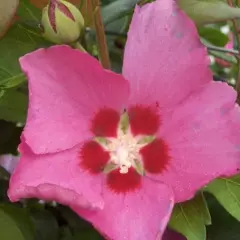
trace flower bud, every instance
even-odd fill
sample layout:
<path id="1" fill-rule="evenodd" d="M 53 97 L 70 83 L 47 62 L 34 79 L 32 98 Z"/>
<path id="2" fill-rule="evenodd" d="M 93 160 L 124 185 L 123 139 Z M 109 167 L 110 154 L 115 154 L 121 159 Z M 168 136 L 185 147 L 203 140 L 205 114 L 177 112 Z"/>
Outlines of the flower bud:
<path id="1" fill-rule="evenodd" d="M 225 21 L 229 19 L 239 18 L 240 14 L 240 9 L 229 5 L 226 2 L 226 0 L 178 0 L 177 2 L 178 4 L 181 8 L 188 16 L 192 18 L 197 25 L 201 25 L 205 24 L 218 22 Z"/>
<path id="2" fill-rule="evenodd" d="M 42 14 L 42 18 L 43 36 L 47 39 L 55 43 L 61 44 L 64 43 L 69 44 L 77 41 L 80 36 L 81 31 L 84 25 L 84 20 L 80 11 L 72 4 L 66 1 L 62 0 L 51 0 L 47 6 L 43 10 Z"/>

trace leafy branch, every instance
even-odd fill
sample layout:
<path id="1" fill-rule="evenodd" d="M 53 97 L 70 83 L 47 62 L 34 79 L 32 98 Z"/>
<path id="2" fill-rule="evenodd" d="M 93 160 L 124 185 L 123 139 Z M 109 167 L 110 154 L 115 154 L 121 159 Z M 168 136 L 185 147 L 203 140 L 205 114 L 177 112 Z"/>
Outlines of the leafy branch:
<path id="1" fill-rule="evenodd" d="M 236 83 L 236 90 L 238 94 L 237 101 L 239 104 L 240 102 L 240 31 L 239 26 L 237 20 L 238 19 L 233 19 L 232 21 L 236 36 L 237 41 L 238 55 L 238 73 Z M 232 7 L 233 7 L 233 1 L 231 0 L 227 0 L 228 4 Z M 239 8 L 240 5 L 240 0 L 237 0 L 237 4 Z"/>

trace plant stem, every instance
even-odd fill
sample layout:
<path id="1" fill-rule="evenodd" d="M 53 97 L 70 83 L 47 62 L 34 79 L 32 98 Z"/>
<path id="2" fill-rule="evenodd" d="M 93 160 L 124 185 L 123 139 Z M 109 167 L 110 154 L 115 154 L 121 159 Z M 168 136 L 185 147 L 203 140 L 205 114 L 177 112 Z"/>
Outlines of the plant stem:
<path id="1" fill-rule="evenodd" d="M 210 45 L 205 45 L 207 48 L 209 50 L 221 52 L 228 53 L 234 55 L 236 55 L 236 57 L 239 57 L 239 51 L 232 49 L 223 48 Z"/>
<path id="2" fill-rule="evenodd" d="M 110 60 L 109 55 L 106 38 L 104 27 L 100 10 L 100 0 L 92 0 L 92 8 L 94 12 L 94 22 L 96 33 L 96 37 L 98 48 L 99 58 L 101 63 L 104 68 L 109 69 L 111 68 Z"/>
<path id="3" fill-rule="evenodd" d="M 81 3 L 81 9 L 80 9 L 82 14 L 83 14 L 85 22 L 85 26 L 88 27 L 93 27 L 93 15 L 94 17 L 93 11 L 92 0 L 82 0 Z"/>
<path id="4" fill-rule="evenodd" d="M 79 42 L 76 42 L 72 44 L 73 47 L 80 50 L 81 51 L 85 53 L 87 52 Z"/>
<path id="5" fill-rule="evenodd" d="M 232 64 L 237 64 L 237 60 L 236 57 L 235 57 L 231 55 L 223 54 L 219 54 L 219 52 L 214 50 L 208 50 L 209 54 L 215 57 L 215 58 L 224 60 L 224 61 L 229 63 Z"/>
<path id="6" fill-rule="evenodd" d="M 237 19 L 233 19 L 232 22 L 234 27 L 237 40 L 237 46 L 239 54 L 238 61 L 238 73 L 236 83 L 236 90 L 238 95 L 237 98 L 237 102 L 240 103 L 240 36 L 238 24 Z M 227 0 L 228 4 L 233 7 L 233 3 L 232 0 Z M 238 0 L 238 6 L 240 6 L 240 0 Z"/>

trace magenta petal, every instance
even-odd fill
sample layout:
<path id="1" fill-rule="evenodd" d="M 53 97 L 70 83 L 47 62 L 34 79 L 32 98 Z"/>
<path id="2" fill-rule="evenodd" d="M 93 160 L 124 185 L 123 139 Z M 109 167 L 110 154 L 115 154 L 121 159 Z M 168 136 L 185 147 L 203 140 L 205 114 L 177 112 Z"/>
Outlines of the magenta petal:
<path id="1" fill-rule="evenodd" d="M 30 99 L 27 122 L 24 131 L 24 138 L 26 142 L 35 153 L 52 153 L 70 148 L 93 136 L 89 129 L 90 119 L 93 118 L 94 113 L 102 107 L 112 108 L 119 111 L 123 108 L 124 104 L 128 99 L 129 89 L 128 82 L 121 76 L 112 72 L 103 69 L 97 60 L 87 54 L 83 53 L 78 50 L 74 50 L 67 46 L 55 46 L 50 48 L 38 50 L 25 56 L 20 59 L 21 66 L 23 70 L 27 75 L 29 80 L 29 93 Z"/>
<path id="2" fill-rule="evenodd" d="M 191 96 L 168 115 L 164 118 L 159 134 L 169 146 L 169 153 L 170 157 L 169 164 L 164 172 L 159 175 L 151 175 L 155 180 L 159 180 L 166 183 L 173 188 L 174 194 L 177 202 L 186 200 L 192 197 L 197 190 L 213 179 L 219 176 L 232 175 L 240 166 L 240 108 L 235 104 L 236 92 L 225 83 L 213 82 L 208 84 Z"/>
<path id="3" fill-rule="evenodd" d="M 195 90 L 200 86 L 212 80 L 212 75 L 208 67 L 209 61 L 205 47 L 201 44 L 195 27 L 191 20 L 177 7 L 175 1 L 171 0 L 156 0 L 155 2 L 147 4 L 142 7 L 136 7 L 128 35 L 125 52 L 123 70 L 123 75 L 130 81 L 131 89 L 131 103 L 143 103 L 147 104 L 158 103 L 162 110 L 168 110 L 187 97 L 189 93 Z"/>
<path id="4" fill-rule="evenodd" d="M 110 192 L 106 189 L 104 196 L 105 206 L 103 210 L 95 211 L 91 211 L 74 208 L 77 213 L 92 223 L 96 229 L 110 240 L 136 239 L 139 240 L 152 240 L 161 239 L 162 235 L 164 232 L 172 211 L 173 203 L 173 198 L 171 190 L 165 185 L 157 183 L 145 178 L 143 182 L 143 186 L 141 190 L 124 195 L 120 195 Z"/>
<path id="5" fill-rule="evenodd" d="M 14 202 L 24 198 L 38 198 L 44 200 L 55 201 L 69 206 L 73 206 L 95 208 L 103 208 L 102 187 L 102 176 L 98 175 L 93 176 L 83 171 L 80 167 L 79 151 L 81 146 L 77 146 L 69 150 L 60 153 L 41 155 L 36 155 L 30 151 L 29 147 L 24 142 L 20 146 L 20 150 L 22 154 L 19 162 L 10 180 L 10 185 L 8 193 L 10 200 Z"/>

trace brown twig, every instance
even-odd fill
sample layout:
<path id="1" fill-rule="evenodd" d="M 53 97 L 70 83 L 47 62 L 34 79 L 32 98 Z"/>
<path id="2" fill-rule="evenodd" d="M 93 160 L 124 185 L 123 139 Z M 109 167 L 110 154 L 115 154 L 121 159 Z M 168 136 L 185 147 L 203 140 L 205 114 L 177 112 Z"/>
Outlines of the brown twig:
<path id="1" fill-rule="evenodd" d="M 237 41 L 237 45 L 238 51 L 240 54 L 240 32 L 238 24 L 237 19 L 233 19 L 232 21 L 236 36 Z M 238 60 L 238 73 L 236 83 L 236 90 L 238 95 L 237 100 L 237 101 L 240 105 L 240 56 L 239 54 Z M 232 7 L 233 7 L 233 3 L 232 0 L 227 0 L 228 4 Z M 238 6 L 240 6 L 240 0 L 236 1 L 238 2 Z"/>
<path id="2" fill-rule="evenodd" d="M 98 45 L 99 58 L 103 67 L 107 69 L 110 69 L 111 67 L 109 55 L 106 38 L 104 27 L 101 14 L 100 7 L 100 0 L 92 0 L 92 8 L 94 11 L 93 15 L 95 28 L 96 32 L 97 45 Z"/>
<path id="3" fill-rule="evenodd" d="M 85 22 L 85 26 L 88 27 L 92 27 L 93 21 L 93 15 L 92 0 L 82 0 L 81 3 L 80 10 L 84 18 Z"/>

